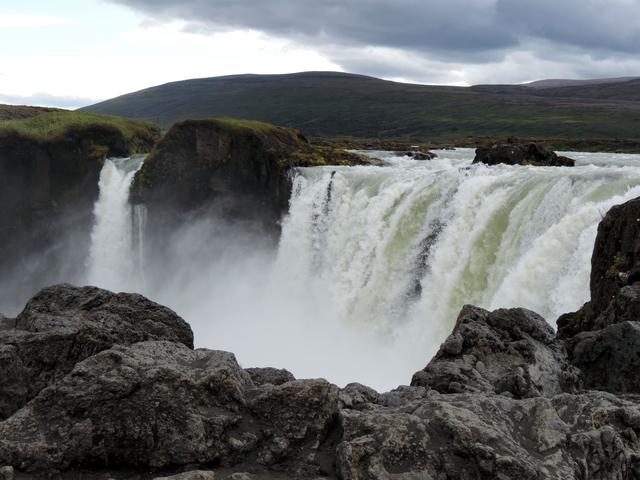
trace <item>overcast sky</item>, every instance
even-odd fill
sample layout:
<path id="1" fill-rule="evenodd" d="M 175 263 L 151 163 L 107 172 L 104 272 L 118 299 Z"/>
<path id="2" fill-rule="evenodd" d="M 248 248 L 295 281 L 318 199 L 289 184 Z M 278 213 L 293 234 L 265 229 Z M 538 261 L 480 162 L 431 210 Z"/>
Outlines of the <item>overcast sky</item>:
<path id="1" fill-rule="evenodd" d="M 640 0 L 112 0 L 0 0 L 0 103 L 42 104 L 72 108 L 154 85 L 182 79 L 242 73 L 283 73 L 311 70 L 347 71 L 409 82 L 462 85 L 485 83 L 519 83 L 546 78 L 590 78 L 640 75 Z"/>

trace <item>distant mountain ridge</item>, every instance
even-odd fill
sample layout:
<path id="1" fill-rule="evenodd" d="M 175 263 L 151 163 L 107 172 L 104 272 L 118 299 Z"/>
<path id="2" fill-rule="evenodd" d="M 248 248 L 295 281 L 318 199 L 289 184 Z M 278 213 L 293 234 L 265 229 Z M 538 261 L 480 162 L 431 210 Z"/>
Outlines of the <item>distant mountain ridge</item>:
<path id="1" fill-rule="evenodd" d="M 362 75 L 336 72 L 302 72 L 293 74 L 263 75 L 235 75 L 178 81 L 141 90 L 86 107 L 82 110 L 152 121 L 164 127 L 188 118 L 227 117 L 259 120 L 299 129 L 307 134 L 322 136 L 393 137 L 432 139 L 460 138 L 467 136 L 520 136 L 534 138 L 640 138 L 640 78 L 601 79 L 593 81 L 545 80 L 526 85 L 480 85 L 469 87 L 439 86 L 399 83 Z"/>

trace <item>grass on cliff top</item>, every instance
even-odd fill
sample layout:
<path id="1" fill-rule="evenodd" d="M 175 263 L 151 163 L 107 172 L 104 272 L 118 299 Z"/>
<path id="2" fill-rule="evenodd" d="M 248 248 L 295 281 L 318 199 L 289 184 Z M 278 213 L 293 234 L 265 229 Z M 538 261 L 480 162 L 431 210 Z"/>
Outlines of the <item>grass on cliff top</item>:
<path id="1" fill-rule="evenodd" d="M 240 130 L 249 130 L 258 134 L 265 133 L 269 133 L 275 131 L 278 127 L 269 123 L 252 120 L 246 120 L 222 117 L 224 118 L 214 118 L 212 120 L 220 125 Z"/>
<path id="2" fill-rule="evenodd" d="M 114 127 L 120 130 L 127 139 L 148 135 L 158 127 L 145 122 L 118 117 L 81 112 L 69 111 L 54 111 L 27 118 L 15 120 L 0 120 L 0 131 L 14 131 L 33 138 L 43 140 L 63 135 L 71 130 L 91 127 L 98 125 L 105 125 Z"/>

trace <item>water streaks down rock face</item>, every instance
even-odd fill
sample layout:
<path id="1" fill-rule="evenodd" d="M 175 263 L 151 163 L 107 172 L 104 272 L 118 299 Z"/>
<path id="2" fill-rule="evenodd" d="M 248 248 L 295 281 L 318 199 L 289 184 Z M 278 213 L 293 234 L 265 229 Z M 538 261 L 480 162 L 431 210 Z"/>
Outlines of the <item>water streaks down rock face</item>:
<path id="1" fill-rule="evenodd" d="M 412 384 L 383 394 L 356 383 L 341 389 L 323 380 L 295 380 L 285 369 L 242 369 L 232 353 L 192 348 L 189 326 L 171 312 L 139 296 L 65 286 L 52 287 L 38 294 L 16 320 L 0 318 L 3 373 L 20 350 L 22 366 L 42 365 L 39 348 L 27 348 L 35 335 L 49 335 L 50 366 L 22 376 L 0 375 L 0 391 L 31 387 L 0 423 L 0 465 L 12 466 L 19 473 L 61 475 L 82 470 L 106 475 L 113 468 L 130 473 L 129 477 L 159 477 L 193 472 L 185 477 L 231 478 L 337 478 L 345 480 L 401 479 L 640 479 L 640 404 L 637 378 L 640 326 L 633 314 L 635 284 L 618 287 L 615 305 L 604 308 L 624 320 L 608 324 L 590 323 L 589 329 L 556 335 L 539 315 L 524 309 L 485 310 L 469 306 L 462 309 L 453 332 L 432 361 L 413 377 Z M 76 339 L 72 348 L 65 342 L 68 335 Z M 83 353 L 70 355 L 77 344 Z M 623 245 L 615 236 L 608 241 Z"/>

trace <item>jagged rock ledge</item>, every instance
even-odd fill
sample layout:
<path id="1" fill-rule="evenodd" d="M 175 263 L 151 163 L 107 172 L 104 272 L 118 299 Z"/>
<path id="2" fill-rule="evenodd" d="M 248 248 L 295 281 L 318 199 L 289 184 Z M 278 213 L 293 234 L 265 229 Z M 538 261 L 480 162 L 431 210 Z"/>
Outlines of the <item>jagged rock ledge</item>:
<path id="1" fill-rule="evenodd" d="M 411 384 L 382 394 L 358 383 L 339 388 L 321 379 L 297 380 L 286 370 L 241 368 L 232 353 L 193 348 L 190 327 L 173 312 L 138 295 L 110 293 L 93 287 L 53 286 L 35 296 L 16 319 L 0 318 L 0 466 L 7 465 L 3 472 L 54 477 L 73 474 L 84 478 L 269 479 L 339 478 L 345 480 L 394 479 L 631 479 L 640 476 L 640 384 L 639 380 L 640 324 L 635 313 L 639 305 L 632 253 L 639 237 L 627 220 L 640 218 L 640 200 L 611 209 L 601 224 L 593 260 L 592 293 L 607 292 L 579 312 L 563 318 L 558 336 L 539 315 L 521 308 L 488 311 L 470 306 L 463 307 L 452 333 L 431 362 L 413 377 Z"/>

